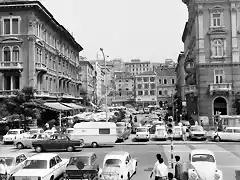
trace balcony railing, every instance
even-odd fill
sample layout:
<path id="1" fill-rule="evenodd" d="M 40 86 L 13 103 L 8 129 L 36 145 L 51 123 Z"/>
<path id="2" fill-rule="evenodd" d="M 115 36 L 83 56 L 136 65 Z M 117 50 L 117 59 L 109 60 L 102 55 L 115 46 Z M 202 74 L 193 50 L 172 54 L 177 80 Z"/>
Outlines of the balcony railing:
<path id="1" fill-rule="evenodd" d="M 8 96 L 16 96 L 18 91 L 20 90 L 0 90 L 0 95 L 1 97 Z"/>
<path id="2" fill-rule="evenodd" d="M 197 94 L 197 86 L 195 85 L 188 85 L 190 86 L 186 86 L 185 89 L 185 96 L 187 94 L 191 94 L 192 93 Z"/>
<path id="3" fill-rule="evenodd" d="M 0 70 L 22 70 L 23 69 L 23 65 L 22 67 L 23 62 L 18 62 L 6 61 L 2 61 L 4 62 L 0 62 Z"/>
<path id="4" fill-rule="evenodd" d="M 44 72 L 47 72 L 47 68 L 46 64 L 41 63 L 37 62 L 38 63 L 35 63 L 36 70 Z"/>
<path id="5" fill-rule="evenodd" d="M 49 95 L 49 91 L 45 91 L 37 90 L 35 94 L 36 97 L 48 97 Z"/>
<path id="6" fill-rule="evenodd" d="M 212 96 L 213 94 L 214 93 L 221 93 L 225 92 L 230 93 L 232 92 L 232 83 L 221 83 L 217 84 L 213 83 L 214 84 L 210 84 L 209 87 L 209 91 Z"/>

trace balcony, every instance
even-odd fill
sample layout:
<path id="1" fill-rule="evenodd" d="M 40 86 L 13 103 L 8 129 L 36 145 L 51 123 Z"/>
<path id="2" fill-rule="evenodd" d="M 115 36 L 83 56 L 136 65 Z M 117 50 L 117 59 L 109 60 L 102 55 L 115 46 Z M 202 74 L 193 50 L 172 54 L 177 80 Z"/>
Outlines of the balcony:
<path id="1" fill-rule="evenodd" d="M 36 70 L 40 73 L 46 74 L 45 73 L 47 72 L 47 68 L 46 64 L 41 63 L 37 62 L 39 63 L 35 63 Z"/>
<path id="2" fill-rule="evenodd" d="M 15 70 L 22 71 L 23 69 L 23 65 L 22 67 L 23 62 L 17 62 L 7 61 L 3 61 L 5 62 L 0 62 L 0 71 L 4 71 L 8 70 L 7 71 Z"/>
<path id="3" fill-rule="evenodd" d="M 230 93 L 228 94 L 232 93 L 232 83 L 223 83 L 219 84 L 211 84 L 209 85 L 209 89 L 210 95 L 213 95 L 215 93 L 217 94 Z"/>
<path id="4" fill-rule="evenodd" d="M 195 85 L 188 85 L 190 86 L 186 86 L 185 89 L 185 95 L 190 94 L 198 95 L 197 94 L 197 86 Z"/>
<path id="5" fill-rule="evenodd" d="M 37 90 L 35 94 L 35 97 L 49 97 L 50 93 L 49 95 L 49 91 L 45 91 Z"/>
<path id="6" fill-rule="evenodd" d="M 0 97 L 5 97 L 12 96 L 16 96 L 18 91 L 20 90 L 0 90 Z"/>
<path id="7" fill-rule="evenodd" d="M 67 81 L 71 81 L 71 77 L 69 73 L 65 72 L 63 72 L 63 75 Z"/>

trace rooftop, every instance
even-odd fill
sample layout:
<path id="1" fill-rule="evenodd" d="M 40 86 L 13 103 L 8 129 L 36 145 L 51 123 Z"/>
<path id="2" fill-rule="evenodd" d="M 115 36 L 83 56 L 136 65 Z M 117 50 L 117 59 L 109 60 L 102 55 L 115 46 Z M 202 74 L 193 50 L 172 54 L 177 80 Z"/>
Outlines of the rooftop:
<path id="1" fill-rule="evenodd" d="M 134 76 L 138 77 L 141 76 L 145 76 L 150 75 L 148 76 L 157 75 L 154 71 L 147 71 L 136 75 Z"/>
<path id="2" fill-rule="evenodd" d="M 175 68 L 164 68 L 158 67 L 160 68 L 155 68 L 155 72 L 156 72 L 158 76 L 176 76 Z"/>
<path id="3" fill-rule="evenodd" d="M 129 72 L 114 72 L 114 75 L 116 79 L 123 79 L 126 78 L 124 79 L 130 78 L 134 78 L 134 76 Z"/>

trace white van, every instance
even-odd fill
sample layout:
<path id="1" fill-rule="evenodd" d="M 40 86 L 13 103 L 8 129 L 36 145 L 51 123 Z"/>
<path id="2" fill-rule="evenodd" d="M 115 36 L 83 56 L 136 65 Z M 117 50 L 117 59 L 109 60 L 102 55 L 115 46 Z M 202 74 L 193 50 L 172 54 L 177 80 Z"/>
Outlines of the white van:
<path id="1" fill-rule="evenodd" d="M 76 123 L 73 128 L 73 132 L 71 134 L 71 139 L 76 140 L 78 140 L 83 139 L 85 144 L 87 145 L 91 145 L 93 147 L 98 147 L 99 145 L 108 144 L 114 144 L 117 140 L 118 136 L 117 135 L 116 128 L 116 124 L 112 122 L 82 122 L 80 123 Z"/>

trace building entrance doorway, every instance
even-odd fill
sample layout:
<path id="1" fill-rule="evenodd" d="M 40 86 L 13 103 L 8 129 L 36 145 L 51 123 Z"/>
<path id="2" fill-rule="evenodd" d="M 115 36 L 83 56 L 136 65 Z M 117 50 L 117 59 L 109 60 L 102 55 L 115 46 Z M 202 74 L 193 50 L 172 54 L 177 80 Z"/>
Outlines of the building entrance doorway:
<path id="1" fill-rule="evenodd" d="M 226 100 L 222 97 L 219 97 L 215 99 L 213 105 L 214 110 L 214 114 L 215 116 L 217 111 L 221 112 L 221 115 L 227 115 L 227 104 Z"/>

